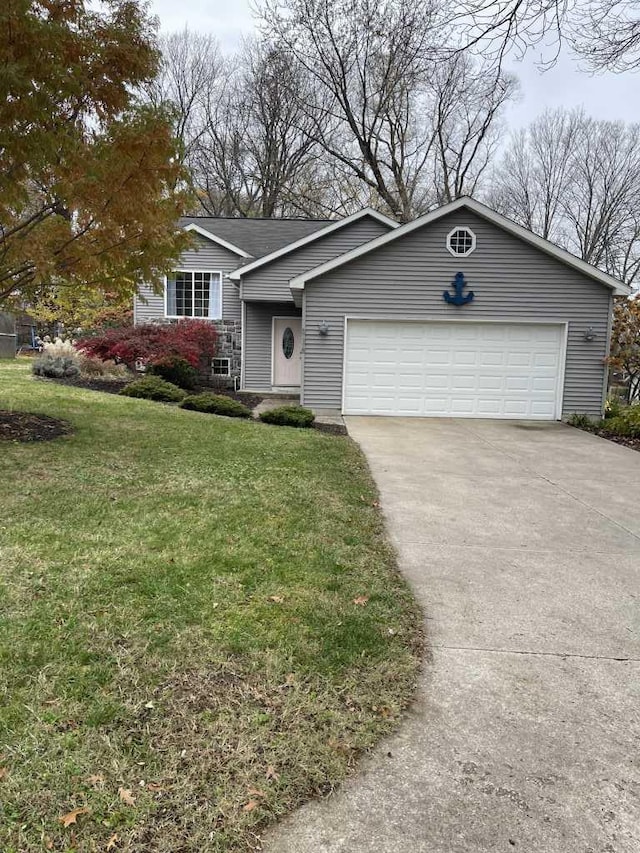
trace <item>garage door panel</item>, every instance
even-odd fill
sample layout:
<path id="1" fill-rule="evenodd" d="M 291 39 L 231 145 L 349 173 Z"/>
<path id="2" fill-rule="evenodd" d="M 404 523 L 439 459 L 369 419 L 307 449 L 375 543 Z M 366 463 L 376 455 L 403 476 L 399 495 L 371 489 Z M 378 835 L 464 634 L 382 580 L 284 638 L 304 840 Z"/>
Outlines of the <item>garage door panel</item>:
<path id="1" fill-rule="evenodd" d="M 563 326 L 546 325 L 439 322 L 349 321 L 346 345 L 345 398 L 344 413 L 419 416 L 498 417 L 555 419 L 557 405 L 558 383 L 561 361 Z"/>
<path id="2" fill-rule="evenodd" d="M 468 390 L 476 391 L 477 377 L 473 375 L 454 375 L 451 379 L 451 390 L 454 391 L 470 391 Z"/>
<path id="3" fill-rule="evenodd" d="M 478 354 L 476 350 L 466 350 L 457 350 L 453 355 L 453 364 L 465 367 L 471 366 L 475 367 L 477 363 Z"/>
<path id="4" fill-rule="evenodd" d="M 539 352 L 534 354 L 534 367 L 539 368 L 548 368 L 556 372 L 558 364 L 558 359 L 555 353 L 549 353 Z"/>
<path id="5" fill-rule="evenodd" d="M 480 364 L 487 367 L 496 366 L 502 366 L 506 357 L 506 353 L 494 350 L 487 350 L 479 353 Z"/>
<path id="6" fill-rule="evenodd" d="M 532 390 L 535 392 L 549 392 L 554 393 L 556 386 L 556 379 L 554 375 L 549 377 L 534 377 L 532 381 Z"/>

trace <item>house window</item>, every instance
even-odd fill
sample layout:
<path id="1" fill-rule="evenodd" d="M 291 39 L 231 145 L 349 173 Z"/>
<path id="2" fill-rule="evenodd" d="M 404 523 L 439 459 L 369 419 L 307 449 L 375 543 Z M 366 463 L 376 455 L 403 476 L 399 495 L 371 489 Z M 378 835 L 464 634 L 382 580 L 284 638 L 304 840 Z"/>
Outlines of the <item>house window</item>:
<path id="1" fill-rule="evenodd" d="M 176 271 L 167 277 L 166 288 L 166 316 L 172 318 L 181 318 L 185 317 L 196 318 L 221 319 L 222 313 L 222 274 L 217 272 Z"/>
<path id="2" fill-rule="evenodd" d="M 230 377 L 230 358 L 214 358 L 212 361 L 212 375 L 220 377 Z"/>
<path id="3" fill-rule="evenodd" d="M 451 231 L 447 236 L 447 248 L 450 253 L 455 256 L 466 256 L 473 252 L 476 246 L 476 238 L 474 233 L 469 228 L 459 227 Z"/>

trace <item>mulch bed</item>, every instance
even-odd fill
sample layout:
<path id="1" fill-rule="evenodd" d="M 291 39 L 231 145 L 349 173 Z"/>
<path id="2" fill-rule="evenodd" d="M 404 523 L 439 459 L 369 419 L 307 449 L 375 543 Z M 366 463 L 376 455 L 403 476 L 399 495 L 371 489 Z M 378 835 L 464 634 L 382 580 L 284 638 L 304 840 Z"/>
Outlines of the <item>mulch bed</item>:
<path id="1" fill-rule="evenodd" d="M 123 380 L 119 379 L 110 380 L 106 379 L 102 380 L 98 380 L 71 378 L 51 378 L 45 380 L 68 386 L 114 394 L 118 394 L 131 380 L 127 379 Z"/>
<path id="2" fill-rule="evenodd" d="M 0 441 L 12 441 L 21 443 L 52 440 L 60 436 L 69 434 L 73 432 L 73 427 L 69 422 L 43 415 L 16 411 L 6 411 L 0 410 Z"/>
<path id="3" fill-rule="evenodd" d="M 133 380 L 95 380 L 79 378 L 62 378 L 47 380 L 68 386 L 114 394 L 119 394 L 124 387 Z M 191 393 L 210 392 L 226 396 L 241 403 L 252 410 L 265 399 L 262 395 L 245 392 L 237 391 L 211 384 L 213 385 L 201 385 Z M 314 429 L 328 434 L 344 436 L 348 434 L 345 426 L 341 424 L 314 423 Z"/>
<path id="4" fill-rule="evenodd" d="M 640 451 L 640 438 L 636 438 L 621 436 L 610 432 L 605 429 L 597 429 L 593 431 L 599 436 L 634 450 Z"/>
<path id="5" fill-rule="evenodd" d="M 316 430 L 330 434 L 343 436 L 348 434 L 347 427 L 343 424 L 321 423 L 315 423 L 313 425 Z"/>
<path id="6" fill-rule="evenodd" d="M 62 378 L 60 379 L 51 379 L 51 381 L 68 386 L 114 394 L 119 394 L 123 388 L 133 380 L 129 379 L 105 380 L 77 378 Z M 229 397 L 242 403 L 251 410 L 265 399 L 260 395 L 243 392 L 238 392 L 215 385 L 201 385 L 190 393 L 211 392 Z"/>

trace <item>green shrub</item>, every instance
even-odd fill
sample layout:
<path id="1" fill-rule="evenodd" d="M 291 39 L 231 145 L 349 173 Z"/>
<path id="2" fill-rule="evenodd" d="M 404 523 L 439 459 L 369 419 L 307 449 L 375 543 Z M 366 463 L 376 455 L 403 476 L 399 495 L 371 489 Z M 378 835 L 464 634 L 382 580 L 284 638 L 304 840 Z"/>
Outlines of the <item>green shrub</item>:
<path id="1" fill-rule="evenodd" d="M 574 413 L 567 419 L 567 423 L 572 426 L 584 430 L 593 431 L 598 425 L 592 418 L 585 414 Z"/>
<path id="2" fill-rule="evenodd" d="M 621 415 L 625 407 L 623 402 L 617 397 L 612 395 L 605 401 L 604 418 L 606 419 L 615 418 Z"/>
<path id="3" fill-rule="evenodd" d="M 633 406 L 622 407 L 617 415 L 606 420 L 605 427 L 607 431 L 617 435 L 633 438 L 640 438 L 640 405 L 631 405 Z"/>
<path id="4" fill-rule="evenodd" d="M 167 356 L 148 365 L 147 369 L 147 373 L 159 376 L 166 381 L 178 386 L 186 390 L 192 390 L 196 388 L 199 376 L 198 371 L 185 359 L 178 356 Z"/>
<path id="5" fill-rule="evenodd" d="M 301 428 L 306 428 L 311 427 L 315 419 L 313 412 L 306 408 L 296 405 L 286 405 L 277 408 L 265 411 L 260 414 L 260 418 L 263 422 L 271 424 Z"/>
<path id="6" fill-rule="evenodd" d="M 251 411 L 241 403 L 225 395 L 217 395 L 210 392 L 205 392 L 200 394 L 187 396 L 180 404 L 181 408 L 207 413 L 227 416 L 228 417 L 247 418 L 251 417 Z"/>
<path id="7" fill-rule="evenodd" d="M 51 378 L 76 378 L 80 373 L 80 367 L 77 356 L 70 354 L 54 355 L 44 352 L 33 361 L 32 368 L 33 375 Z"/>
<path id="8" fill-rule="evenodd" d="M 179 402 L 183 400 L 186 395 L 184 391 L 175 385 L 165 381 L 160 376 L 147 375 L 132 382 L 123 388 L 119 393 L 126 396 L 165 402 Z"/>

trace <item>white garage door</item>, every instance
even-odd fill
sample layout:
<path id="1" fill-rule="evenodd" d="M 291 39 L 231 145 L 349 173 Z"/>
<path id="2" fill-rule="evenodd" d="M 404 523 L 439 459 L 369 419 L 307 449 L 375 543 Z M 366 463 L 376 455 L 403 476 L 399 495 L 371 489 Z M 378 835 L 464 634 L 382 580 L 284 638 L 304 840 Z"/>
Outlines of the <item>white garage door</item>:
<path id="1" fill-rule="evenodd" d="M 471 322 L 408 322 L 349 320 L 347 326 L 345 369 L 344 410 L 346 414 L 543 419 L 552 420 L 560 417 L 561 388 L 565 327 L 560 325 Z"/>

